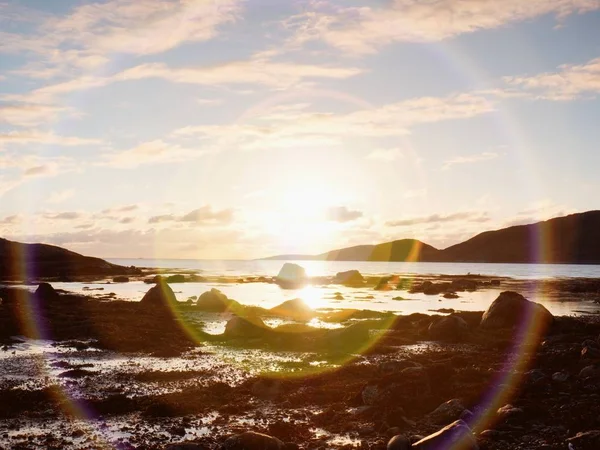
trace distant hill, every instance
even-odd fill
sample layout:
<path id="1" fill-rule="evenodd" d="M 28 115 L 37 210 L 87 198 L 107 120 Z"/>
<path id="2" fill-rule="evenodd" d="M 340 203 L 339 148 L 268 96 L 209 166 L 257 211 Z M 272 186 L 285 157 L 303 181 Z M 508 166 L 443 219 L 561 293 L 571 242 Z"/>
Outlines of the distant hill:
<path id="1" fill-rule="evenodd" d="M 529 263 L 536 262 L 545 263 L 600 264 L 600 211 L 591 211 L 548 220 L 528 225 L 515 226 L 498 230 L 484 232 L 462 243 L 440 250 L 417 240 L 406 239 L 375 245 L 362 245 L 335 250 L 319 255 L 283 255 L 266 258 L 272 260 L 323 260 L 346 261 L 381 261 L 466 262 L 513 263 Z"/>
<path id="2" fill-rule="evenodd" d="M 44 244 L 24 244 L 0 238 L 0 279 L 21 280 L 54 277 L 65 278 L 87 276 L 109 276 L 134 274 L 139 273 L 138 269 L 116 265 L 99 258 L 87 257 L 60 247 Z"/>
<path id="3" fill-rule="evenodd" d="M 591 211 L 548 220 L 528 225 L 516 226 L 494 231 L 484 232 L 466 241 L 443 250 L 441 255 L 443 261 L 460 262 L 523 263 L 531 262 L 600 264 L 600 211 Z"/>

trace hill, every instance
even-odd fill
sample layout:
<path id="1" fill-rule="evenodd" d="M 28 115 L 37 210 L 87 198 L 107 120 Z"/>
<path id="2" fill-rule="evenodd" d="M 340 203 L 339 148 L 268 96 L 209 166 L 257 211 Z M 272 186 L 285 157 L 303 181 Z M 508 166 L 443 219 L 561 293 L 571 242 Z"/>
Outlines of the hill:
<path id="1" fill-rule="evenodd" d="M 589 211 L 527 225 L 514 226 L 498 230 L 484 232 L 462 243 L 440 250 L 414 239 L 406 239 L 375 245 L 362 245 L 335 250 L 319 255 L 283 255 L 266 258 L 273 260 L 293 260 L 370 261 L 389 261 L 396 262 L 409 261 L 446 262 L 526 263 L 600 264 L 600 211 Z"/>
<path id="2" fill-rule="evenodd" d="M 24 244 L 0 238 L 0 279 L 25 280 L 53 277 L 66 278 L 88 276 L 107 276 L 137 274 L 139 270 L 135 268 L 130 268 L 113 264 L 99 258 L 85 256 L 60 247 L 44 244 Z"/>

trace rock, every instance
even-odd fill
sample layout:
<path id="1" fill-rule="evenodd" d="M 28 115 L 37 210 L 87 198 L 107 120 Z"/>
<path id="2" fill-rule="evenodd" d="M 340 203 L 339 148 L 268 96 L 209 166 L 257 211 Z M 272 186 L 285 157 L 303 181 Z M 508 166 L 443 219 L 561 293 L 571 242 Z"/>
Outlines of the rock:
<path id="1" fill-rule="evenodd" d="M 590 378 L 600 378 L 600 367 L 599 367 L 595 365 L 590 365 L 585 367 L 580 371 L 578 376 L 583 379 Z"/>
<path id="2" fill-rule="evenodd" d="M 250 431 L 230 437 L 223 444 L 221 448 L 223 450 L 282 450 L 284 446 L 283 442 L 276 438 L 263 434 Z"/>
<path id="3" fill-rule="evenodd" d="M 246 317 L 234 316 L 227 322 L 224 334 L 226 338 L 255 338 L 264 336 L 269 329 L 259 317 Z"/>
<path id="4" fill-rule="evenodd" d="M 166 278 L 166 282 L 169 283 L 175 284 L 176 283 L 183 283 L 187 280 L 185 280 L 185 276 L 181 274 L 177 274 L 169 276 Z"/>
<path id="5" fill-rule="evenodd" d="M 573 437 L 567 439 L 567 443 L 575 450 L 596 450 L 600 448 L 600 430 L 592 430 L 578 433 Z"/>
<path id="6" fill-rule="evenodd" d="M 591 347 L 584 347 L 581 351 L 581 355 L 582 359 L 596 360 L 600 360 L 600 352 L 597 348 Z"/>
<path id="7" fill-rule="evenodd" d="M 589 347 L 597 349 L 599 348 L 598 342 L 594 340 L 588 339 L 586 339 L 582 344 L 582 348 Z"/>
<path id="8" fill-rule="evenodd" d="M 446 292 L 443 296 L 444 298 L 449 299 L 458 299 L 459 297 L 459 295 L 454 292 Z"/>
<path id="9" fill-rule="evenodd" d="M 502 435 L 503 434 L 499 431 L 491 429 L 487 429 L 482 431 L 479 435 L 482 438 L 491 440 L 496 439 Z"/>
<path id="10" fill-rule="evenodd" d="M 475 414 L 471 411 L 467 409 L 465 409 L 460 415 L 459 419 L 462 420 L 468 424 L 469 424 L 476 418 Z"/>
<path id="11" fill-rule="evenodd" d="M 261 378 L 252 385 L 251 391 L 254 396 L 261 399 L 265 400 L 269 400 L 273 399 L 278 396 L 281 390 L 281 382 L 278 380 L 270 378 Z"/>
<path id="12" fill-rule="evenodd" d="M 357 270 L 351 270 L 343 272 L 339 272 L 335 275 L 334 279 L 334 283 L 339 284 L 350 286 L 359 286 L 363 285 L 365 281 L 361 273 Z"/>
<path id="13" fill-rule="evenodd" d="M 506 291 L 501 293 L 497 299 L 490 305 L 483 315 L 480 324 L 481 328 L 488 329 L 496 329 L 511 328 L 528 325 L 533 326 L 537 329 L 545 330 L 553 324 L 554 318 L 552 314 L 543 306 L 525 299 L 522 295 L 511 291 Z"/>
<path id="14" fill-rule="evenodd" d="M 164 446 L 164 450 L 210 450 L 210 448 L 204 445 L 199 444 L 191 442 L 187 443 L 183 442 L 181 443 L 168 444 L 165 448 Z"/>
<path id="15" fill-rule="evenodd" d="M 177 305 L 177 300 L 170 286 L 161 278 L 158 283 L 149 290 L 144 296 L 140 302 L 142 305 L 157 308 L 166 307 L 171 308 Z"/>
<path id="16" fill-rule="evenodd" d="M 281 287 L 285 289 L 295 289 L 303 287 L 307 284 L 308 280 L 305 269 L 303 267 L 293 263 L 285 263 L 278 274 L 275 278 L 275 282 Z"/>
<path id="17" fill-rule="evenodd" d="M 466 410 L 462 403 L 459 399 L 452 399 L 442 404 L 427 416 L 431 421 L 436 424 L 445 424 L 456 420 L 460 418 L 461 414 Z"/>
<path id="18" fill-rule="evenodd" d="M 195 306 L 200 310 L 208 312 L 215 312 L 222 313 L 240 305 L 239 303 L 230 299 L 218 289 L 213 288 L 209 291 L 207 291 L 200 295 Z"/>
<path id="19" fill-rule="evenodd" d="M 387 450 L 411 450 L 411 444 L 410 440 L 406 437 L 402 435 L 396 435 L 390 439 L 387 445 Z"/>
<path id="20" fill-rule="evenodd" d="M 334 300 L 344 300 L 344 298 L 342 294 L 338 292 L 334 294 Z"/>
<path id="21" fill-rule="evenodd" d="M 417 450 L 440 450 L 444 449 L 461 450 L 478 450 L 479 448 L 472 434 L 471 430 L 465 422 L 458 420 L 434 433 L 414 443 L 411 448 Z"/>
<path id="22" fill-rule="evenodd" d="M 77 369 L 72 369 L 61 373 L 57 376 L 60 378 L 70 378 L 75 379 L 84 378 L 84 377 L 97 375 L 97 372 L 90 371 L 85 369 L 75 368 Z"/>
<path id="23" fill-rule="evenodd" d="M 378 401 L 380 392 L 378 386 L 373 384 L 369 384 L 362 389 L 361 396 L 364 404 L 368 406 L 374 406 Z"/>
<path id="24" fill-rule="evenodd" d="M 48 283 L 40 283 L 34 294 L 36 298 L 45 302 L 50 302 L 55 301 L 59 299 L 59 295 L 57 291 Z"/>
<path id="25" fill-rule="evenodd" d="M 473 291 L 477 290 L 478 286 L 478 285 L 477 281 L 469 279 L 454 279 L 451 283 L 451 288 L 457 291 Z"/>
<path id="26" fill-rule="evenodd" d="M 430 338 L 438 340 L 459 340 L 468 332 L 468 325 L 465 320 L 458 316 L 450 315 L 451 316 L 443 317 L 431 323 L 428 329 L 428 334 Z"/>
<path id="27" fill-rule="evenodd" d="M 552 380 L 559 383 L 563 383 L 567 381 L 569 378 L 569 373 L 564 371 L 560 371 L 562 372 L 557 372 L 552 375 Z"/>
<path id="28" fill-rule="evenodd" d="M 490 280 L 490 285 L 496 287 L 500 286 L 500 280 L 494 279 L 495 280 Z"/>
<path id="29" fill-rule="evenodd" d="M 511 404 L 507 404 L 497 410 L 497 415 L 499 420 L 509 420 L 519 415 L 523 414 L 523 409 L 515 407 Z"/>
<path id="30" fill-rule="evenodd" d="M 129 277 L 125 276 L 117 276 L 112 279 L 112 281 L 115 283 L 126 283 L 130 281 Z"/>
<path id="31" fill-rule="evenodd" d="M 405 369 L 409 367 L 421 367 L 419 364 L 409 360 L 392 360 L 388 361 L 384 361 L 378 365 L 378 372 L 382 375 L 387 375 L 400 372 Z"/>
<path id="32" fill-rule="evenodd" d="M 370 337 L 368 325 L 364 322 L 359 322 L 340 329 L 329 330 L 325 337 L 326 343 L 333 350 L 341 351 L 348 350 L 355 350 L 359 346 L 367 345 Z"/>
<path id="33" fill-rule="evenodd" d="M 286 301 L 270 310 L 273 314 L 297 320 L 308 320 L 312 319 L 315 315 L 314 311 L 301 299 L 297 298 L 290 300 Z"/>

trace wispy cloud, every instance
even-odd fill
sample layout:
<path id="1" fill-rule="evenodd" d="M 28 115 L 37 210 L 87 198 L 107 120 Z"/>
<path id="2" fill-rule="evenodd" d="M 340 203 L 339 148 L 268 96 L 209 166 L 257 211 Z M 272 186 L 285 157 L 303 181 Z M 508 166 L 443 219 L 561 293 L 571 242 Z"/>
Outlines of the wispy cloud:
<path id="1" fill-rule="evenodd" d="M 328 208 L 327 215 L 327 220 L 342 223 L 350 222 L 363 217 L 363 213 L 361 211 L 353 210 L 348 209 L 346 206 L 340 206 L 336 207 Z"/>
<path id="2" fill-rule="evenodd" d="M 74 197 L 75 193 L 75 191 L 71 189 L 67 189 L 67 190 L 56 191 L 51 193 L 47 200 L 47 202 L 53 204 L 57 204 L 62 203 L 69 199 Z"/>
<path id="3" fill-rule="evenodd" d="M 70 109 L 65 107 L 53 105 L 17 103 L 11 104 L 6 104 L 0 103 L 0 121 L 11 125 L 25 127 L 39 125 L 56 119 L 62 113 L 70 111 Z"/>
<path id="4" fill-rule="evenodd" d="M 524 2 L 520 0 L 478 0 L 474 1 L 456 0 L 436 0 L 425 2 L 414 0 L 393 0 L 382 6 L 373 6 L 369 4 L 349 7 L 337 2 L 315 2 L 316 7 L 309 11 L 285 21 L 284 25 L 294 32 L 292 43 L 299 45 L 312 40 L 321 40 L 334 47 L 356 54 L 372 53 L 382 46 L 395 42 L 424 42 L 437 41 L 485 29 L 496 29 L 508 24 L 527 20 L 550 13 L 561 19 L 571 14 L 600 9 L 600 3 L 594 0 L 531 0 Z"/>
<path id="5" fill-rule="evenodd" d="M 491 220 L 487 212 L 473 211 L 469 211 L 465 212 L 461 212 L 445 215 L 435 214 L 427 216 L 416 217 L 391 221 L 386 222 L 385 226 L 392 227 L 406 227 L 418 225 L 435 224 L 460 221 L 482 223 Z"/>
<path id="6" fill-rule="evenodd" d="M 195 149 L 185 148 L 177 144 L 169 143 L 159 139 L 152 141 L 142 143 L 135 147 L 122 151 L 116 151 L 102 155 L 102 160 L 99 164 L 117 168 L 128 169 L 138 167 L 143 165 L 164 164 L 185 161 L 197 158 L 203 155 L 206 151 Z"/>
<path id="7" fill-rule="evenodd" d="M 443 169 L 449 169 L 456 165 L 460 165 L 476 163 L 496 159 L 499 157 L 499 154 L 495 152 L 484 152 L 482 153 L 464 156 L 458 156 L 448 160 L 444 162 Z"/>
<path id="8" fill-rule="evenodd" d="M 561 65 L 556 72 L 550 72 L 529 76 L 504 77 L 504 81 L 508 84 L 518 88 L 532 97 L 547 100 L 563 101 L 576 99 L 584 95 L 596 94 L 600 93 L 600 57 L 581 65 Z"/>
<path id="9" fill-rule="evenodd" d="M 186 223 L 194 225 L 222 225 L 231 223 L 233 219 L 234 214 L 232 209 L 214 210 L 210 205 L 206 205 L 182 215 L 168 214 L 154 216 L 149 218 L 148 223 L 155 224 L 170 222 L 177 222 Z"/>
<path id="10" fill-rule="evenodd" d="M 33 130 L 25 130 L 23 131 L 13 131 L 5 133 L 0 133 L 0 147 L 4 144 L 46 144 L 66 146 L 73 146 L 96 145 L 100 144 L 103 142 L 98 139 L 69 136 L 64 136 L 58 135 L 52 132 L 45 132 Z"/>

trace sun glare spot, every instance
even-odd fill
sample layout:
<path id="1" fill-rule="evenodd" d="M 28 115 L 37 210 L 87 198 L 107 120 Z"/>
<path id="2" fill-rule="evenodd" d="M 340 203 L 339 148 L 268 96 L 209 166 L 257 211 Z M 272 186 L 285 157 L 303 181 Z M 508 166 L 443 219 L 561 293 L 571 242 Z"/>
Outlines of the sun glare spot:
<path id="1" fill-rule="evenodd" d="M 309 307 L 313 309 L 317 309 L 322 307 L 326 305 L 326 300 L 322 298 L 322 293 L 317 289 L 312 286 L 307 286 L 298 292 L 298 297 L 304 301 Z"/>

